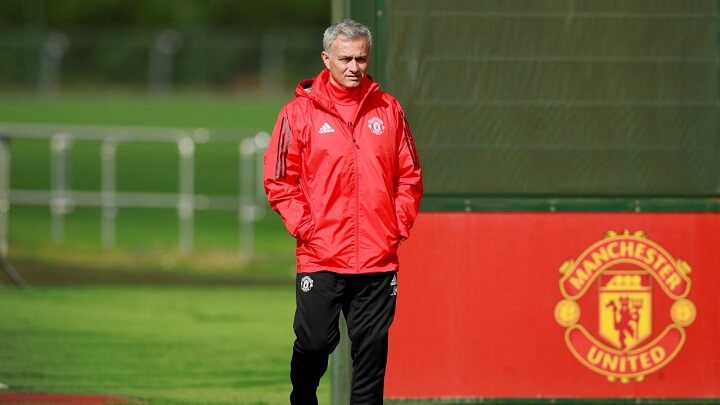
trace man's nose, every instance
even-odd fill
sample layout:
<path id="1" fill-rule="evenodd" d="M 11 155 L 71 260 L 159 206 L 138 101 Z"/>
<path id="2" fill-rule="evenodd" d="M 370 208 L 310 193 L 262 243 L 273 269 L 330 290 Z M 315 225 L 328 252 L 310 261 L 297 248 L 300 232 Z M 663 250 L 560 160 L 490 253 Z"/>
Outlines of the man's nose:
<path id="1" fill-rule="evenodd" d="M 352 59 L 348 65 L 348 69 L 353 72 L 356 72 L 358 69 L 358 64 L 356 60 L 354 59 Z"/>

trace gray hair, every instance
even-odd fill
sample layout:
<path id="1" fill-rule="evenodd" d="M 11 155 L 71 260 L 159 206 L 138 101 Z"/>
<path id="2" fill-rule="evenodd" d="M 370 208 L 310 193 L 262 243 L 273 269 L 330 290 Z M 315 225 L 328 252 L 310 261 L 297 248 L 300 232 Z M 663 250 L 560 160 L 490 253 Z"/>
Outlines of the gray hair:
<path id="1" fill-rule="evenodd" d="M 356 21 L 350 19 L 346 19 L 342 21 L 334 24 L 325 30 L 323 37 L 323 43 L 324 51 L 329 54 L 332 45 L 338 36 L 344 36 L 350 39 L 366 39 L 369 47 L 372 48 L 372 35 L 369 29 L 364 25 Z"/>

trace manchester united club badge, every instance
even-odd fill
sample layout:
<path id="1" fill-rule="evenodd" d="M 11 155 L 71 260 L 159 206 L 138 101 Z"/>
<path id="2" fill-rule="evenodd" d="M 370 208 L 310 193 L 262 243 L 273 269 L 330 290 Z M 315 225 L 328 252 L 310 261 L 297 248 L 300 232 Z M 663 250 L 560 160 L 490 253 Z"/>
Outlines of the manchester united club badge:
<path id="1" fill-rule="evenodd" d="M 611 381 L 642 381 L 646 376 L 663 368 L 679 353 L 686 340 L 685 328 L 692 324 L 696 315 L 696 307 L 687 297 L 691 287 L 691 267 L 687 262 L 675 258 L 661 246 L 648 238 L 642 231 L 632 233 L 625 231 L 621 234 L 609 232 L 606 237 L 590 246 L 575 259 L 568 260 L 561 267 L 560 289 L 563 298 L 555 307 L 554 316 L 559 325 L 566 328 L 565 341 L 572 355 L 583 365 L 593 371 L 606 376 Z"/>

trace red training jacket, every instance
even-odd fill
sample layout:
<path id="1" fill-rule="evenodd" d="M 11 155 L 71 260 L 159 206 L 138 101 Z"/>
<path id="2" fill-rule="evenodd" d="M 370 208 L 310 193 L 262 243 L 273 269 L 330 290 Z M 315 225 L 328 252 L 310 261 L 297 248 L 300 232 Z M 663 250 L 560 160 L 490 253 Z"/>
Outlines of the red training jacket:
<path id="1" fill-rule="evenodd" d="M 281 215 L 287 229 L 297 240 L 297 269 L 299 273 L 327 270 L 344 274 L 383 272 L 399 269 L 397 249 L 401 240 L 407 238 L 418 212 L 422 189 L 421 169 L 412 135 L 403 111 L 396 99 L 380 90 L 379 85 L 368 76 L 362 82 L 360 103 L 354 122 L 344 122 L 328 96 L 329 72 L 326 68 L 316 78 L 300 82 L 295 92 L 296 98 L 287 103 L 280 112 L 264 159 L 264 186 L 271 207 Z"/>

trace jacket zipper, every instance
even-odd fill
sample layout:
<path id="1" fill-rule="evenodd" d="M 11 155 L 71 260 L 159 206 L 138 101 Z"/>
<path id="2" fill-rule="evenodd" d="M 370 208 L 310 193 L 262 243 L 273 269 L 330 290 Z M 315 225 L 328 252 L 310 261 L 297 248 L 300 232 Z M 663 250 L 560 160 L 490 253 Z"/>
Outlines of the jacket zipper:
<path id="1" fill-rule="evenodd" d="M 355 137 L 354 131 L 354 127 L 352 122 L 348 122 L 347 124 L 351 132 L 351 136 L 353 144 L 356 148 L 357 149 L 359 149 L 359 146 Z"/>
<path id="2" fill-rule="evenodd" d="M 358 155 L 359 145 L 355 136 L 353 122 L 347 122 L 351 137 L 352 142 L 355 147 L 354 152 L 355 174 L 355 236 L 355 250 L 356 258 L 355 256 L 356 264 L 355 262 L 356 273 L 360 273 L 359 235 L 359 175 L 358 164 L 359 157 Z M 337 110 L 332 105 L 326 106 L 328 110 L 338 117 L 341 117 Z M 356 119 L 361 109 L 367 95 L 360 101 L 360 102 L 354 118 Z"/>
<path id="3" fill-rule="evenodd" d="M 354 131 L 354 127 L 352 122 L 348 122 L 347 124 L 350 130 L 353 143 L 355 147 L 354 151 L 355 173 L 355 235 L 356 266 L 356 272 L 360 273 L 359 237 L 359 166 L 358 161 L 359 157 L 358 154 L 359 146 L 356 139 Z"/>

